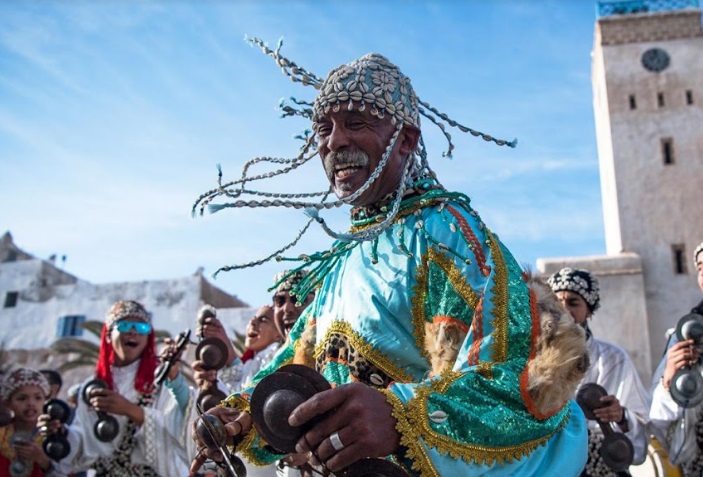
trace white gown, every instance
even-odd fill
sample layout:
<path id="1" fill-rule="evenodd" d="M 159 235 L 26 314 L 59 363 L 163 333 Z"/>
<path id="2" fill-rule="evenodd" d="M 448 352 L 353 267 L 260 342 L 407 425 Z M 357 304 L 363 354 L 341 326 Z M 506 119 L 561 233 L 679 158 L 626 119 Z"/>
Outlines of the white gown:
<path id="1" fill-rule="evenodd" d="M 184 438 L 183 415 L 173 394 L 163 385 L 154 397 L 152 404 L 144 407 L 144 421 L 135 434 L 136 444 L 131 455 L 131 464 L 148 465 L 161 477 L 184 477 L 189 475 L 183 439 Z M 64 473 L 76 472 L 91 469 L 99 457 L 112 455 L 120 442 L 128 420 L 126 416 L 114 416 L 119 424 L 119 434 L 111 442 L 102 442 L 95 437 L 93 428 L 98 419 L 97 413 L 79 398 L 74 421 L 68 428 L 68 438 L 71 448 L 70 454 L 57 464 Z M 139 394 L 133 387 L 140 360 L 127 366 L 111 368 L 116 391 L 134 404 L 138 402 Z M 108 475 L 115 477 L 132 477 L 132 473 L 121 471 L 115 471 Z"/>
<path id="2" fill-rule="evenodd" d="M 632 442 L 634 449 L 634 466 L 643 463 L 646 457 L 648 441 L 648 436 L 646 431 L 649 419 L 650 396 L 643 386 L 635 367 L 626 351 L 618 346 L 613 344 L 598 340 L 591 336 L 587 341 L 590 363 L 589 369 L 580 384 L 595 383 L 603 387 L 609 394 L 617 397 L 621 405 L 627 409 L 629 430 L 626 435 Z M 602 431 L 598 423 L 593 420 L 587 420 L 589 432 L 602 435 Z M 616 431 L 620 430 L 616 425 Z"/>
<path id="3" fill-rule="evenodd" d="M 666 365 L 666 353 L 658 365 L 653 377 L 652 396 L 652 405 L 650 410 L 651 428 L 654 434 L 667 451 L 672 465 L 692 465 L 697 460 L 701 459 L 700 452 L 697 441 L 698 422 L 703 410 L 703 403 L 689 408 L 683 408 L 674 401 L 669 391 L 663 388 L 661 381 Z M 677 342 L 676 336 L 672 336 L 667 346 L 667 350 Z"/>

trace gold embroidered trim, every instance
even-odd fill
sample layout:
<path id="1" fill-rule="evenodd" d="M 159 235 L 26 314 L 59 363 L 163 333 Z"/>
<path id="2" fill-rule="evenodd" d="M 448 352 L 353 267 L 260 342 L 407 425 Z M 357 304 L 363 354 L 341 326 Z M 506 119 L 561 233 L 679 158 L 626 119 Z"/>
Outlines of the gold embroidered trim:
<path id="1" fill-rule="evenodd" d="M 415 397 L 407 403 L 408 426 L 417 435 L 417 429 L 428 446 L 435 449 L 441 454 L 448 454 L 455 459 L 460 458 L 468 462 L 489 465 L 496 463 L 502 464 L 514 461 L 528 455 L 535 450 L 538 446 L 543 445 L 557 432 L 563 428 L 570 417 L 570 410 L 566 413 L 565 417 L 556 429 L 545 436 L 526 442 L 510 446 L 498 447 L 490 447 L 473 444 L 466 444 L 460 443 L 444 435 L 435 432 L 430 426 L 428 420 L 428 413 L 426 405 L 427 399 L 430 394 L 441 389 L 446 389 L 447 382 L 433 382 L 431 387 L 420 386 L 416 388 Z M 447 380 L 455 380 L 456 376 L 447 376 Z M 439 381 L 445 381 L 444 377 Z"/>
<path id="2" fill-rule="evenodd" d="M 418 210 L 440 204 L 447 201 L 447 198 L 443 198 L 428 199 L 424 199 L 407 209 L 399 211 L 393 221 L 394 224 L 404 217 L 414 214 Z M 376 222 L 372 221 L 366 224 L 360 225 L 352 225 L 349 230 L 349 233 L 353 233 L 367 229 L 377 224 L 386 218 L 386 214 L 380 214 L 376 216 Z"/>
<path id="3" fill-rule="evenodd" d="M 428 254 L 429 260 L 437 264 L 446 274 L 452 286 L 466 303 L 471 307 L 472 311 L 475 309 L 479 301 L 479 296 L 465 280 L 465 276 L 452 259 L 445 254 L 433 248 L 428 248 Z"/>
<path id="4" fill-rule="evenodd" d="M 421 477 L 442 477 L 432 463 L 430 458 L 421 442 L 421 437 L 416 428 L 412 426 L 406 416 L 407 412 L 402 401 L 393 393 L 389 390 L 385 389 L 378 390 L 386 396 L 387 401 L 392 407 L 392 415 L 396 420 L 396 429 L 400 434 L 400 445 L 407 449 L 406 456 L 411 462 L 411 468 L 419 472 Z"/>
<path id="5" fill-rule="evenodd" d="M 449 256 L 432 247 L 428 247 L 427 254 L 422 257 L 421 263 L 417 269 L 416 283 L 413 287 L 413 295 L 411 299 L 412 320 L 417 348 L 429 363 L 430 357 L 427 352 L 425 344 L 425 324 L 428 320 L 425 311 L 425 305 L 427 301 L 428 280 L 430 263 L 435 263 L 445 274 L 452 287 L 474 312 L 480 300 L 479 296 L 465 280 L 464 275 Z"/>
<path id="6" fill-rule="evenodd" d="M 494 285 L 492 290 L 493 294 L 491 301 L 494 306 L 492 312 L 494 318 L 492 322 L 494 329 L 492 335 L 496 338 L 492 344 L 493 363 L 505 362 L 507 358 L 508 322 L 508 308 L 507 304 L 508 294 L 508 274 L 504 258 L 499 244 L 494 238 L 491 232 L 486 230 L 487 238 L 487 242 L 490 248 L 493 261 L 495 274 Z"/>
<path id="7" fill-rule="evenodd" d="M 221 405 L 225 407 L 237 409 L 244 412 L 250 412 L 250 404 L 248 400 L 241 395 L 237 394 L 233 394 L 228 397 L 222 401 Z"/>
<path id="8" fill-rule="evenodd" d="M 334 321 L 326 332 L 324 339 L 319 342 L 316 346 L 314 355 L 316 359 L 325 351 L 327 343 L 332 333 L 340 333 L 346 335 L 349 339 L 351 343 L 359 352 L 363 356 L 385 373 L 394 381 L 401 382 L 412 382 L 414 378 L 404 370 L 398 367 L 386 356 L 375 349 L 362 337 L 355 331 L 351 327 L 349 323 L 341 321 Z"/>
<path id="9" fill-rule="evenodd" d="M 268 465 L 268 463 L 259 459 L 253 449 L 254 440 L 258 435 L 253 426 L 250 431 L 244 438 L 236 448 L 237 452 L 241 454 L 247 461 L 255 465 L 260 466 L 264 466 Z"/>
<path id="10" fill-rule="evenodd" d="M 425 346 L 425 324 L 427 320 L 425 312 L 425 305 L 427 302 L 427 289 L 429 270 L 429 254 L 423 254 L 416 272 L 416 282 L 413 288 L 413 293 L 411 299 L 411 307 L 413 330 L 417 349 L 425 359 L 429 367 L 430 357 Z"/>

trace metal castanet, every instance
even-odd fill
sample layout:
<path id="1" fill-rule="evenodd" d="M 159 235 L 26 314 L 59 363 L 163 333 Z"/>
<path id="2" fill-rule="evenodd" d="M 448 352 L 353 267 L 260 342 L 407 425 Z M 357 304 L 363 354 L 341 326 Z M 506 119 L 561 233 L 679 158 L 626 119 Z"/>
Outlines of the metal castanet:
<path id="1" fill-rule="evenodd" d="M 609 423 L 602 422 L 598 420 L 593 411 L 606 405 L 599 400 L 608 394 L 606 390 L 601 386 L 595 383 L 588 383 L 581 386 L 577 393 L 576 400 L 582 409 L 587 419 L 596 421 L 599 425 L 604 435 L 604 439 L 601 444 L 600 454 L 606 465 L 616 472 L 624 471 L 628 469 L 634 460 L 634 448 L 631 441 L 625 434 L 614 431 Z"/>
<path id="2" fill-rule="evenodd" d="M 28 477 L 32 471 L 33 466 L 32 462 L 21 459 L 17 457 L 11 461 L 9 467 L 9 471 L 10 477 Z M 33 437 L 33 433 L 21 432 L 15 432 L 10 439 L 10 443 L 12 446 L 30 442 Z"/>
<path id="3" fill-rule="evenodd" d="M 196 348 L 195 353 L 196 359 L 202 361 L 204 370 L 220 370 L 226 365 L 227 359 L 227 346 L 221 339 L 213 337 L 202 339 Z M 197 402 L 204 412 L 218 404 L 227 397 L 225 393 L 218 389 L 216 378 L 209 387 L 200 391 L 197 398 Z"/>
<path id="4" fill-rule="evenodd" d="M 98 419 L 94 426 L 94 434 L 101 442 L 110 442 L 119 434 L 119 423 L 115 417 L 103 411 L 96 411 Z M 100 379 L 93 379 L 84 386 L 82 394 L 83 401 L 90 407 L 90 397 L 93 390 L 104 389 L 108 387 L 106 382 Z"/>
<path id="5" fill-rule="evenodd" d="M 291 364 L 284 366 L 261 380 L 256 386 L 251 397 L 250 406 L 254 426 L 261 437 L 271 446 L 282 453 L 295 453 L 295 444 L 318 422 L 328 416 L 323 415 L 300 426 L 289 426 L 288 418 L 294 409 L 317 393 L 331 389 L 331 385 L 321 374 L 310 368 L 302 365 Z M 407 477 L 407 473 L 401 467 L 390 461 L 379 458 L 364 458 L 334 474 L 326 470 L 320 472 L 311 467 L 310 470 L 321 475 L 335 475 L 339 477 Z"/>
<path id="6" fill-rule="evenodd" d="M 247 473 L 246 468 L 241 460 L 235 455 L 229 452 L 226 446 L 228 437 L 225 427 L 220 420 L 216 416 L 209 414 L 205 414 L 200 406 L 196 406 L 199 417 L 196 427 L 196 434 L 201 442 L 211 451 L 219 452 L 224 461 L 216 463 L 227 473 L 227 477 L 246 477 Z M 234 445 L 241 440 L 241 436 L 236 436 Z"/>
<path id="7" fill-rule="evenodd" d="M 70 452 L 70 445 L 62 427 L 61 431 L 48 435 L 42 444 L 42 448 L 45 454 L 53 460 L 57 462 L 66 457 Z M 49 399 L 44 404 L 43 409 L 43 413 L 49 415 L 51 420 L 57 420 L 63 424 L 67 423 L 71 415 L 71 409 L 67 402 L 57 399 Z"/>
<path id="8" fill-rule="evenodd" d="M 672 398 L 680 407 L 688 408 L 696 406 L 703 401 L 703 377 L 699 358 L 698 362 L 691 366 L 685 366 L 677 370 L 672 378 L 669 388 Z M 675 330 L 678 341 L 692 340 L 699 353 L 702 351 L 703 343 L 703 315 L 696 313 L 691 313 L 682 317 L 678 322 Z"/>

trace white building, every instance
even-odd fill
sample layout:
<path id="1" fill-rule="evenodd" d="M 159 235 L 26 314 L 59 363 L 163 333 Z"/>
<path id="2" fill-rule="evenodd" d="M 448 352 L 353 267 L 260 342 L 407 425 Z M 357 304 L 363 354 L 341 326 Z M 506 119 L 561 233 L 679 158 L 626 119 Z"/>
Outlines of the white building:
<path id="1" fill-rule="evenodd" d="M 39 259 L 22 250 L 14 244 L 10 231 L 0 238 L 0 338 L 0 345 L 7 357 L 5 364 L 55 368 L 67 358 L 50 353 L 47 349 L 56 339 L 64 337 L 79 337 L 97 343 L 97 339 L 78 326 L 85 321 L 103 321 L 108 308 L 117 300 L 126 299 L 141 302 L 151 314 L 155 329 L 168 330 L 173 337 L 185 329 L 191 329 L 195 340 L 197 312 L 206 303 L 218 308 L 218 316 L 229 330 L 235 329 L 241 332 L 254 311 L 246 303 L 209 283 L 199 271 L 192 275 L 176 279 L 100 284 L 94 284 L 78 278 L 60 269 L 51 261 Z"/>

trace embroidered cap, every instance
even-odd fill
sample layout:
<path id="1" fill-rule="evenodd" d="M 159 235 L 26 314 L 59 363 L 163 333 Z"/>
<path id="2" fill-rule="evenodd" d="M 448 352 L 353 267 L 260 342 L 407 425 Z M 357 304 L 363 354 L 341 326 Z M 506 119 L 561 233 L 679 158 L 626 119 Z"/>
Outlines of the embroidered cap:
<path id="1" fill-rule="evenodd" d="M 38 386 L 47 397 L 50 391 L 49 383 L 43 374 L 35 370 L 27 368 L 17 368 L 6 376 L 0 389 L 0 398 L 3 402 L 9 400 L 13 393 L 21 387 L 27 385 Z"/>
<path id="2" fill-rule="evenodd" d="M 109 329 L 116 321 L 129 317 L 137 318 L 151 324 L 151 316 L 141 304 L 135 301 L 127 300 L 122 300 L 115 302 L 109 310 L 106 316 L 106 324 Z"/>
<path id="3" fill-rule="evenodd" d="M 275 274 L 273 282 L 273 287 L 274 294 L 277 293 L 292 290 L 297 285 L 306 277 L 308 272 L 304 270 L 293 272 L 289 270 L 285 270 Z"/>
<path id="4" fill-rule="evenodd" d="M 361 112 L 368 106 L 373 115 L 382 118 L 389 116 L 393 124 L 400 123 L 420 128 L 420 115 L 418 107 L 418 100 L 408 78 L 401 72 L 399 68 L 379 53 L 369 53 L 354 61 L 337 67 L 327 76 L 313 105 L 313 123 L 331 111 L 338 112 L 342 107 L 352 111 L 355 104 Z"/>
<path id="5" fill-rule="evenodd" d="M 694 267 L 697 267 L 698 263 L 697 261 L 699 253 L 703 252 L 703 242 L 701 242 L 696 248 L 694 252 Z"/>
<path id="6" fill-rule="evenodd" d="M 585 270 L 566 267 L 554 274 L 548 279 L 548 283 L 554 292 L 563 291 L 572 291 L 579 294 L 586 302 L 591 312 L 595 312 L 600 306 L 599 299 L 599 284 L 597 279 L 589 272 Z"/>

